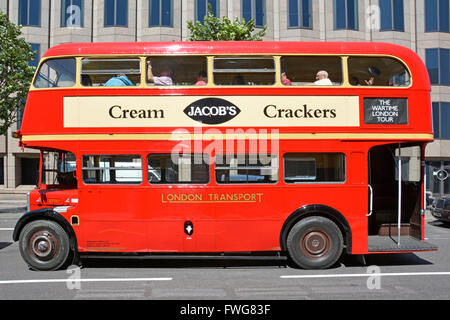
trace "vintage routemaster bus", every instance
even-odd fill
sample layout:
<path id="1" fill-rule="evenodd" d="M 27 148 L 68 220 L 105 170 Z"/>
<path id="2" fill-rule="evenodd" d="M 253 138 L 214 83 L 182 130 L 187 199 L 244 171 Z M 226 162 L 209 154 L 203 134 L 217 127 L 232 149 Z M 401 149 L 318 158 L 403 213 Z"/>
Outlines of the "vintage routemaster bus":
<path id="1" fill-rule="evenodd" d="M 213 257 L 287 257 L 301 268 L 327 268 L 335 264 L 343 253 L 357 255 L 438 250 L 424 240 L 424 157 L 426 144 L 433 140 L 429 77 L 421 59 L 409 49 L 386 43 L 258 42 L 154 42 L 150 43 L 79 43 L 58 45 L 48 50 L 40 62 L 29 92 L 21 127 L 15 134 L 21 146 L 41 150 L 38 187 L 29 193 L 29 211 L 19 219 L 13 234 L 25 262 L 34 269 L 53 270 L 78 261 L 80 256 L 130 256 L 144 258 L 208 256 Z"/>

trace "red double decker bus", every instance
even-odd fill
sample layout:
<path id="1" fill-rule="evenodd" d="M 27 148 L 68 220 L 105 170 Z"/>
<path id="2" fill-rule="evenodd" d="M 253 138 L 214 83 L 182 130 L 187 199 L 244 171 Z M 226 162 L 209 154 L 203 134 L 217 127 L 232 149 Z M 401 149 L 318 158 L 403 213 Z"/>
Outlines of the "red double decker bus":
<path id="1" fill-rule="evenodd" d="M 435 246 L 424 242 L 424 157 L 426 144 L 433 140 L 429 79 L 426 69 L 418 56 L 407 48 L 383 43 L 233 42 L 155 42 L 151 43 L 110 43 L 64 44 L 49 49 L 40 63 L 29 92 L 21 129 L 15 133 L 23 147 L 38 149 L 41 153 L 38 188 L 29 193 L 29 210 L 17 223 L 13 236 L 26 263 L 34 269 L 55 270 L 84 256 L 132 255 L 142 258 L 175 255 L 288 257 L 301 268 L 327 268 L 336 263 L 343 253 L 356 255 L 437 250 Z"/>

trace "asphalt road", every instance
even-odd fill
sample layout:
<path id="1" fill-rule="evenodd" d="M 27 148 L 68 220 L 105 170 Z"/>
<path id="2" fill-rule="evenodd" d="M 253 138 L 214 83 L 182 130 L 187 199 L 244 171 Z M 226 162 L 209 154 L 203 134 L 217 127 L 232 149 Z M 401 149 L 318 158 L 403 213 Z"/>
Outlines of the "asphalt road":
<path id="1" fill-rule="evenodd" d="M 393 255 L 382 254 L 365 256 L 365 266 L 356 256 L 344 257 L 339 265 L 327 270 L 313 271 L 297 269 L 278 261 L 263 261 L 159 260 L 138 261 L 132 260 L 85 260 L 82 268 L 47 272 L 30 271 L 20 256 L 17 243 L 12 242 L 12 230 L 22 210 L 0 211 L 0 300 L 20 299 L 79 300 L 115 299 L 140 300 L 154 299 L 173 300 L 223 300 L 233 301 L 246 300 L 264 301 L 271 300 L 299 300 L 334 299 L 369 300 L 400 299 L 441 300 L 450 298 L 450 227 L 438 222 L 427 213 L 426 220 L 426 233 L 428 241 L 439 246 L 439 252 L 397 254 Z"/>

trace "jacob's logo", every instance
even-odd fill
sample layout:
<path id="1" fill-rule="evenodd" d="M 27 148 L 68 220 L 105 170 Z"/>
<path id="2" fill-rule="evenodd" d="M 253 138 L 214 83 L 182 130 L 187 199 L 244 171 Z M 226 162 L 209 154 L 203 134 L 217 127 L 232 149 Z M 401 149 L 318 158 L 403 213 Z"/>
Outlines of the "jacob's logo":
<path id="1" fill-rule="evenodd" d="M 200 122 L 204 124 L 208 124 L 212 125 L 224 123 L 234 118 L 239 114 L 241 110 L 236 106 L 230 102 L 226 100 L 218 98 L 205 98 L 196 101 L 192 103 L 184 109 L 184 113 L 189 117 L 194 120 Z"/>

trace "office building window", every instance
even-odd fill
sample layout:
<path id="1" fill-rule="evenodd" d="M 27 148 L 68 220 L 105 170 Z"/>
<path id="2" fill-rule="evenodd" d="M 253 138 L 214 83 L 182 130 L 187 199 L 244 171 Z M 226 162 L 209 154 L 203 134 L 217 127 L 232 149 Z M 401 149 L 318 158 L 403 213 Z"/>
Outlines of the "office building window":
<path id="1" fill-rule="evenodd" d="M 32 61 L 31 60 L 28 64 L 31 66 L 37 67 L 39 63 L 40 57 L 40 44 L 38 43 L 29 43 L 30 46 L 31 44 L 31 51 L 35 52 L 35 54 Z"/>
<path id="2" fill-rule="evenodd" d="M 264 27 L 265 23 L 265 0 L 242 0 L 242 17 L 247 21 L 252 20 L 250 19 L 255 19 L 255 26 L 258 27 Z"/>
<path id="3" fill-rule="evenodd" d="M 204 22 L 204 18 L 208 13 L 208 6 L 210 6 L 212 12 L 215 17 L 219 17 L 219 0 L 196 0 L 195 3 L 195 10 L 196 20 L 200 21 L 202 23 Z"/>
<path id="4" fill-rule="evenodd" d="M 149 9 L 150 7 L 149 16 L 149 27 L 160 26 L 172 27 L 172 16 L 173 0 L 149 0 Z"/>
<path id="5" fill-rule="evenodd" d="M 334 0 L 334 29 L 337 30 L 345 29 L 350 30 L 358 30 L 359 26 L 358 25 L 358 0 Z"/>
<path id="6" fill-rule="evenodd" d="M 288 28 L 312 28 L 312 0 L 288 0 Z"/>
<path id="7" fill-rule="evenodd" d="M 450 17 L 450 7 L 449 0 L 425 0 L 425 32 L 450 32 L 449 15 Z"/>
<path id="8" fill-rule="evenodd" d="M 83 27 L 83 0 L 61 0 L 61 27 Z"/>
<path id="9" fill-rule="evenodd" d="M 41 22 L 41 0 L 19 0 L 19 17 L 18 21 L 19 25 L 28 26 L 35 26 L 39 27 Z"/>
<path id="10" fill-rule="evenodd" d="M 433 120 L 433 125 L 434 137 L 437 139 L 450 139 L 450 102 L 432 102 Z"/>
<path id="11" fill-rule="evenodd" d="M 431 49 L 426 49 L 425 53 L 426 66 L 429 74 L 431 85 L 440 85 L 444 86 L 450 85 L 450 49 L 433 48 Z"/>
<path id="12" fill-rule="evenodd" d="M 104 27 L 127 27 L 128 23 L 128 0 L 105 0 L 104 15 Z"/>
<path id="13" fill-rule="evenodd" d="M 380 0 L 379 4 L 380 8 L 380 31 L 404 31 L 404 5 L 403 0 Z"/>

